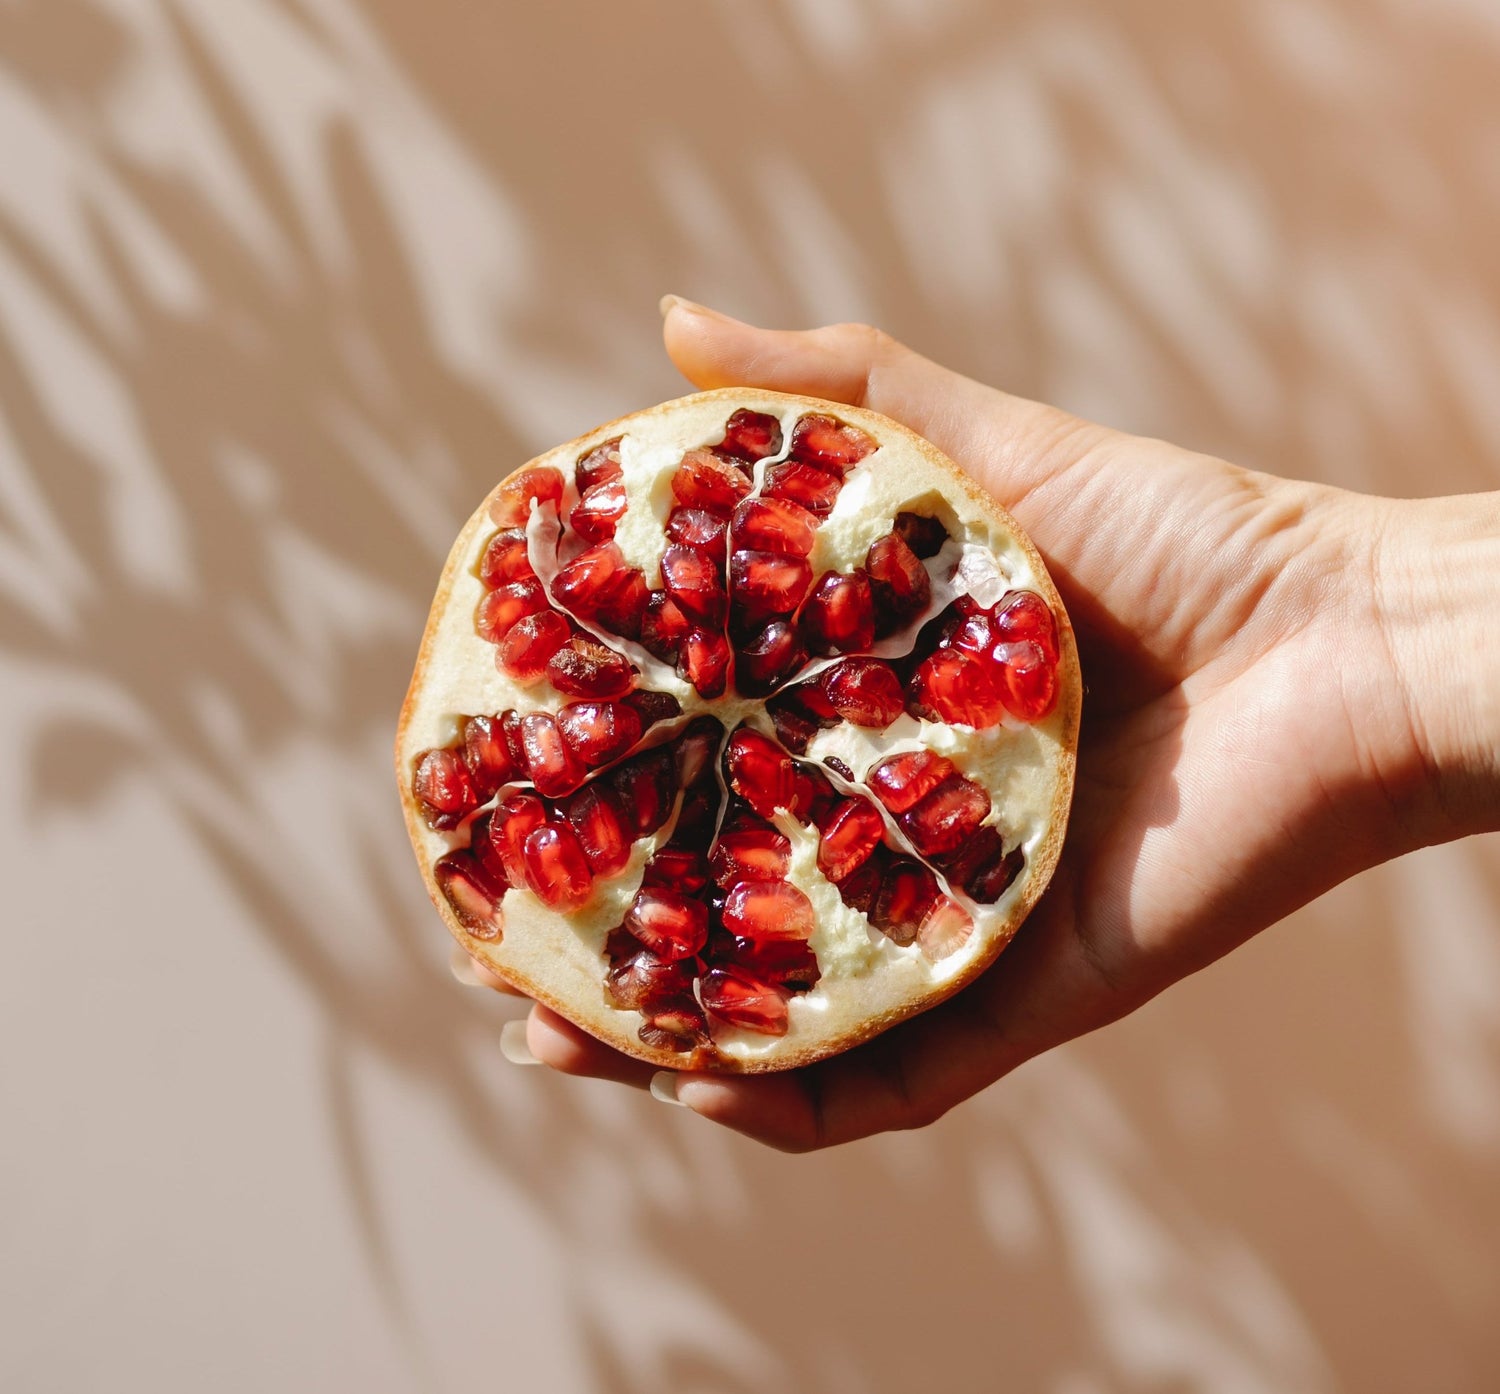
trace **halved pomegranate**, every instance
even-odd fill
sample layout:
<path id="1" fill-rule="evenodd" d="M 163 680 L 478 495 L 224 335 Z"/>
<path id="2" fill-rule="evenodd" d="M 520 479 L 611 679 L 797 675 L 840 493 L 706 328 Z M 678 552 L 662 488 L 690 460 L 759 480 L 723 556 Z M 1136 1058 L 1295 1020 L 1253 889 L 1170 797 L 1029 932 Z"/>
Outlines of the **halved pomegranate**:
<path id="1" fill-rule="evenodd" d="M 799 1066 L 848 1047 L 955 992 L 992 962 L 1044 889 L 1058 856 L 1071 793 L 1081 687 L 1071 628 L 1038 556 L 1010 519 L 924 440 L 868 411 L 772 393 L 723 389 L 630 416 L 522 467 L 500 484 L 460 535 L 444 574 L 398 731 L 397 761 L 409 829 L 433 900 L 464 949 L 516 986 L 621 1050 L 664 1066 L 742 1071 Z"/>

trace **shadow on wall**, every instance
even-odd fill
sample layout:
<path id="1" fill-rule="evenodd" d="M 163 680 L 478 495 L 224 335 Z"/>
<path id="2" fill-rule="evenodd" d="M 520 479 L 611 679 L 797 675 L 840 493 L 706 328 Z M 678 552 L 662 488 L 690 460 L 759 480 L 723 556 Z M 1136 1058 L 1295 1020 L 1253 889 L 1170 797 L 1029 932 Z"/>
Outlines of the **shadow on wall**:
<path id="1" fill-rule="evenodd" d="M 446 1102 L 496 1173 L 531 1198 L 570 1264 L 568 1342 L 587 1344 L 599 1389 L 912 1388 L 1456 1388 L 1499 1366 L 1484 1324 L 1500 1293 L 1493 1265 L 1498 873 L 1493 847 L 1456 849 L 1358 881 L 1127 1025 L 1035 1065 L 931 1132 L 812 1159 L 780 1159 L 647 1109 L 600 1110 L 598 1090 L 530 1079 L 497 1094 L 474 1043 L 493 1022 L 434 970 L 441 934 L 408 867 L 385 752 L 433 581 L 451 534 L 494 479 L 537 449 L 677 388 L 655 345 L 654 300 L 670 288 L 772 321 L 870 318 L 966 371 L 1105 419 L 1280 471 L 1397 493 L 1500 485 L 1499 35 L 1474 14 L 1315 0 L 1205 7 L 938 4 L 591 7 L 290 0 L 22 1 L 0 7 L 0 133 L 19 160 L 0 180 L 0 640 L 11 659 L 51 676 L 60 700 L 31 736 L 31 806 L 91 808 L 117 780 L 150 781 L 171 799 L 277 954 L 327 1014 L 329 1102 L 372 1271 L 393 1311 L 415 1329 L 350 1071 L 369 1058 Z M 611 1148 L 609 1243 L 630 1254 L 631 1291 L 599 1256 L 598 1210 L 576 1187 Z M 1458 906 L 1429 949 L 1412 937 L 1427 904 Z"/>

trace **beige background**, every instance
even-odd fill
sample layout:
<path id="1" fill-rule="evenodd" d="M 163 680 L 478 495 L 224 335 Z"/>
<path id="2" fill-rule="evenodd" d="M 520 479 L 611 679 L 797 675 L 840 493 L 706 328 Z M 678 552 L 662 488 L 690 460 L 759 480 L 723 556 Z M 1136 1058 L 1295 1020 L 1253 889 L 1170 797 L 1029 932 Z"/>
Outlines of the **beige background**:
<path id="1" fill-rule="evenodd" d="M 1500 1387 L 1500 845 L 1439 848 L 1353 882 L 1124 1024 L 1031 1066 L 933 1129 L 808 1159 L 775 1156 L 635 1094 L 513 1069 L 495 1049 L 506 1006 L 452 984 L 388 788 L 387 745 L 432 583 L 452 530 L 494 478 L 537 449 L 680 388 L 658 348 L 655 299 L 668 288 L 773 322 L 873 319 L 955 366 L 1091 415 L 1279 471 L 1405 494 L 1500 487 L 1500 18 L 1488 0 L 1072 0 L 577 4 L 554 0 L 0 0 L 0 842 L 6 949 L 0 997 L 0 1386 L 9 1391 L 261 1390 L 832 1391 L 1485 1391 Z"/>

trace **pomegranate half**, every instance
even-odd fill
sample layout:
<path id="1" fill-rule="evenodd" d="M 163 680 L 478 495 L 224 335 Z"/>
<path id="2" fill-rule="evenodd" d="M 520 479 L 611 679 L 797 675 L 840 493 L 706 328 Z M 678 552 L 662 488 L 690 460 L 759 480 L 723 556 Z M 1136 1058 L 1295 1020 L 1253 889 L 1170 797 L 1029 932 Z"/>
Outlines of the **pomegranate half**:
<path id="1" fill-rule="evenodd" d="M 442 576 L 396 735 L 396 761 L 406 821 L 431 897 L 459 944 L 503 978 L 619 1050 L 665 1067 L 749 1071 L 797 1067 L 852 1046 L 953 994 L 993 961 L 1043 892 L 1059 855 L 1071 797 L 1082 686 L 1071 627 L 1039 556 L 1012 519 L 925 439 L 870 411 L 772 392 L 726 389 L 682 398 L 618 420 L 524 465 L 500 483 L 459 534 Z"/>

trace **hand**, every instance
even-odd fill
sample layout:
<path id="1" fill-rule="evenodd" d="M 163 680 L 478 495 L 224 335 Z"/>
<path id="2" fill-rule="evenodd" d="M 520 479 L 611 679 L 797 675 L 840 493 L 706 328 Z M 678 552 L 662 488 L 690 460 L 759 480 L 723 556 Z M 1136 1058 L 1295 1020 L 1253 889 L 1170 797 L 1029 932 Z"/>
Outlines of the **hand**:
<path id="1" fill-rule="evenodd" d="M 1457 589 L 1439 565 L 1451 547 L 1485 548 L 1495 531 L 1495 501 L 1463 507 L 1386 501 L 1254 473 L 1165 444 L 1114 432 L 957 376 L 864 326 L 770 333 L 676 300 L 665 302 L 667 352 L 696 386 L 756 385 L 866 406 L 904 422 L 952 456 L 1018 518 L 1045 556 L 1077 631 L 1087 687 L 1071 831 L 1049 892 L 993 969 L 950 1001 L 855 1050 L 804 1070 L 763 1076 L 665 1075 L 656 1088 L 702 1115 L 786 1150 L 805 1150 L 928 1122 L 1038 1053 L 1113 1021 L 1355 872 L 1424 843 L 1498 824 L 1495 769 L 1480 734 L 1500 730 L 1497 710 L 1448 701 L 1427 679 L 1482 629 L 1500 569 L 1488 554 L 1482 580 Z M 538 1006 L 527 1028 L 530 1052 L 556 1069 L 644 1085 L 653 1073 Z"/>

